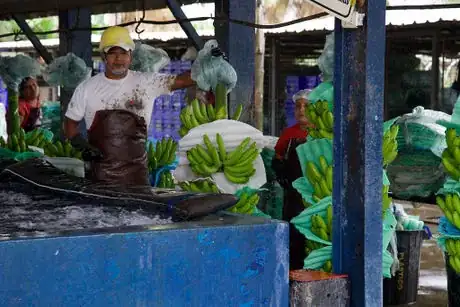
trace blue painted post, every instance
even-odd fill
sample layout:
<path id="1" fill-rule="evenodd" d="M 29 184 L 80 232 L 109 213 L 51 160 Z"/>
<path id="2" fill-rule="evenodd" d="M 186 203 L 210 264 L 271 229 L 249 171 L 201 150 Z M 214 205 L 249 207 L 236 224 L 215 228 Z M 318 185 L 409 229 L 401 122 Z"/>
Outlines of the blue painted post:
<path id="1" fill-rule="evenodd" d="M 368 0 L 364 11 L 366 18 L 364 26 L 357 29 L 342 29 L 340 22 L 336 21 L 335 40 L 335 95 L 334 114 L 335 118 L 334 133 L 334 227 L 333 242 L 334 272 L 348 274 L 351 282 L 351 306 L 382 306 L 382 200 L 381 196 L 382 182 L 382 160 L 384 67 L 385 47 L 385 0 Z"/>
<path id="2" fill-rule="evenodd" d="M 67 31 L 60 33 L 60 43 L 59 50 L 60 56 L 63 56 L 70 52 L 83 59 L 88 67 L 93 67 L 92 54 L 91 31 Z M 59 29 L 85 28 L 91 28 L 91 13 L 89 9 L 84 8 L 74 10 L 62 11 L 59 12 Z M 63 119 L 73 92 L 65 89 L 61 87 L 61 95 L 60 99 L 61 103 L 61 119 Z M 80 126 L 81 134 L 86 135 L 86 126 L 83 120 Z"/>
<path id="3" fill-rule="evenodd" d="M 228 103 L 230 115 L 233 113 L 239 104 L 243 104 L 245 112 L 244 111 L 240 119 L 245 122 L 252 122 L 252 116 L 253 112 L 247 112 L 253 108 L 254 92 L 255 64 L 255 33 L 254 29 L 249 27 L 224 21 L 215 21 L 215 34 L 221 48 L 228 56 L 229 61 L 236 71 L 238 75 L 237 87 L 231 92 Z M 255 13 L 256 1 L 238 0 L 216 0 L 215 5 L 215 12 L 216 16 L 223 16 L 234 19 L 243 20 L 250 22 L 255 22 Z"/>

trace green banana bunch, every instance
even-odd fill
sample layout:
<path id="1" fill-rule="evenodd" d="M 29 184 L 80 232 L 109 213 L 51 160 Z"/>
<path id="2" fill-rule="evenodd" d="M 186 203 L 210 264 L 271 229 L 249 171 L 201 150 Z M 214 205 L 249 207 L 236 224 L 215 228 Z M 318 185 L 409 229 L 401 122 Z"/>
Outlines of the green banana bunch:
<path id="1" fill-rule="evenodd" d="M 54 144 L 50 142 L 46 145 L 45 144 L 44 151 L 45 155 L 49 157 L 63 157 L 74 158 L 82 160 L 82 156 L 81 152 L 72 146 L 69 140 L 65 140 L 64 142 L 58 141 L 57 140 Z"/>
<path id="2" fill-rule="evenodd" d="M 176 152 L 178 144 L 171 138 L 164 138 L 157 142 L 155 147 L 152 142 L 149 145 L 147 151 L 149 172 L 152 173 L 157 169 L 169 164 L 173 163 L 176 158 Z"/>
<path id="3" fill-rule="evenodd" d="M 170 171 L 166 171 L 161 173 L 157 187 L 160 188 L 174 189 L 175 187 L 174 179 Z"/>
<path id="4" fill-rule="evenodd" d="M 222 155 L 218 152 L 218 148 L 213 144 L 207 134 L 203 134 L 203 139 L 205 147 L 199 144 L 187 151 L 187 157 L 190 163 L 190 167 L 194 173 L 200 176 L 208 177 L 213 174 L 217 172 L 221 169 L 222 165 Z M 220 134 L 216 134 L 216 141 L 219 145 L 219 142 L 223 142 Z"/>
<path id="5" fill-rule="evenodd" d="M 397 137 L 399 130 L 399 126 L 397 125 L 392 125 L 391 127 L 384 135 L 382 147 L 383 161 L 383 166 L 385 167 L 392 163 L 395 159 L 397 157 L 398 151 L 398 146 Z"/>
<path id="6" fill-rule="evenodd" d="M 436 203 L 444 213 L 446 217 L 449 221 L 452 224 L 456 227 L 460 229 L 460 198 L 457 193 L 449 193 L 445 195 L 440 195 L 436 196 Z"/>
<path id="7" fill-rule="evenodd" d="M 191 192 L 204 193 L 220 193 L 220 191 L 216 185 L 212 180 L 208 179 L 197 179 L 199 180 L 179 182 L 179 185 L 182 190 Z"/>
<path id="8" fill-rule="evenodd" d="M 443 151 L 442 156 L 442 162 L 444 169 L 449 176 L 456 181 L 460 180 L 460 136 L 458 136 L 456 130 L 453 128 L 448 128 L 446 131 L 446 140 L 447 148 Z"/>
<path id="9" fill-rule="evenodd" d="M 319 161 L 320 169 L 318 169 L 314 162 L 310 161 L 306 162 L 306 174 L 307 178 L 314 188 L 313 199 L 315 202 L 319 202 L 322 199 L 328 196 L 332 196 L 333 180 L 333 166 L 328 164 L 326 159 L 323 155 L 319 157 Z"/>
<path id="10" fill-rule="evenodd" d="M 0 147 L 11 150 L 11 151 L 19 153 L 26 152 L 28 151 L 27 143 L 25 139 L 25 134 L 23 129 L 20 129 L 18 133 L 14 132 L 8 135 L 8 140 L 6 143 L 2 136 L 1 138 L 0 136 Z"/>
<path id="11" fill-rule="evenodd" d="M 255 170 L 253 164 L 259 153 L 256 142 L 248 146 L 251 140 L 249 137 L 242 141 L 241 143 L 234 151 L 227 153 L 221 134 L 216 134 L 216 145 L 214 145 L 206 133 L 203 137 L 204 145 L 199 144 L 187 151 L 187 155 L 192 171 L 199 176 L 208 177 L 213 174 L 222 171 L 227 179 L 232 183 L 241 184 L 247 183 L 254 174 Z"/>
<path id="12" fill-rule="evenodd" d="M 311 216 L 311 231 L 317 236 L 323 240 L 331 242 L 332 240 L 332 206 L 330 205 L 327 210 L 328 211 L 327 216 L 327 224 L 326 222 L 323 218 L 323 217 L 317 214 Z"/>
<path id="13" fill-rule="evenodd" d="M 49 142 L 45 137 L 45 135 L 43 131 L 39 129 L 34 129 L 34 130 L 27 134 L 26 135 L 25 139 L 27 147 L 28 146 L 33 146 L 41 148 L 44 148 Z"/>
<path id="14" fill-rule="evenodd" d="M 332 262 L 329 260 L 325 262 L 322 268 L 322 272 L 323 271 L 327 273 L 331 273 L 332 271 Z"/>
<path id="15" fill-rule="evenodd" d="M 445 244 L 446 249 L 449 256 L 449 263 L 454 270 L 458 273 L 460 272 L 460 240 L 454 239 L 446 239 Z"/>
<path id="16" fill-rule="evenodd" d="M 223 160 L 223 171 L 226 178 L 229 181 L 236 184 L 244 184 L 248 182 L 250 178 L 254 175 L 256 171 L 254 167 L 254 162 L 259 155 L 259 150 L 255 141 L 250 146 L 251 139 L 247 136 L 232 152 L 226 153 L 223 141 L 217 140 L 219 147 L 219 151 L 220 155 L 224 157 Z"/>
<path id="17" fill-rule="evenodd" d="M 329 109 L 328 101 L 319 101 L 313 104 L 311 103 L 307 105 L 306 112 L 306 116 L 310 122 L 315 127 L 309 130 L 309 134 L 314 138 L 320 139 L 322 138 L 333 139 L 333 128 L 334 118 L 332 113 Z"/>
<path id="18" fill-rule="evenodd" d="M 234 213 L 246 214 L 251 215 L 254 211 L 258 204 L 260 199 L 259 195 L 257 193 L 253 193 L 251 196 L 249 193 L 243 192 L 240 197 L 237 203 L 232 207 L 227 210 Z"/>
<path id="19" fill-rule="evenodd" d="M 179 131 L 179 135 L 182 137 L 186 135 L 190 130 L 200 125 L 212 122 L 218 120 L 227 119 L 227 110 L 222 106 L 216 110 L 213 105 L 204 103 L 199 101 L 198 99 L 194 99 L 189 105 L 182 109 L 180 116 L 182 126 Z M 232 118 L 232 119 L 237 120 L 240 118 L 242 111 L 242 105 L 240 104 Z"/>
<path id="20" fill-rule="evenodd" d="M 324 247 L 327 245 L 310 240 L 307 239 L 305 245 L 305 252 L 307 256 L 313 251 L 317 249 L 319 249 Z"/>

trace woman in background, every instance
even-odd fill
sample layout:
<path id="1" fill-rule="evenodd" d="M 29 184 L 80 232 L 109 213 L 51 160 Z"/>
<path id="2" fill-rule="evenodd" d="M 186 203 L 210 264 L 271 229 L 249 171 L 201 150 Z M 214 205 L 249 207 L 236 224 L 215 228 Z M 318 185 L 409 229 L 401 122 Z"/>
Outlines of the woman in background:
<path id="1" fill-rule="evenodd" d="M 275 148 L 275 157 L 272 162 L 272 167 L 276 174 L 277 180 L 284 189 L 283 214 L 283 220 L 288 222 L 293 218 L 301 213 L 305 208 L 303 204 L 301 195 L 292 186 L 292 182 L 302 176 L 302 172 L 296 151 L 296 147 L 301 144 L 305 143 L 308 135 L 308 130 L 311 126 L 305 114 L 306 108 L 309 102 L 308 97 L 310 90 L 301 90 L 292 97 L 295 102 L 295 114 L 296 124 L 285 129 L 279 138 Z M 305 237 L 296 228 L 291 225 L 290 230 L 290 270 L 302 269 L 306 255 L 305 250 Z"/>
<path id="2" fill-rule="evenodd" d="M 21 124 L 21 128 L 28 132 L 36 128 L 40 127 L 41 121 L 41 105 L 40 101 L 39 88 L 37 80 L 31 77 L 27 77 L 23 79 L 19 86 L 19 108 L 18 108 Z"/>

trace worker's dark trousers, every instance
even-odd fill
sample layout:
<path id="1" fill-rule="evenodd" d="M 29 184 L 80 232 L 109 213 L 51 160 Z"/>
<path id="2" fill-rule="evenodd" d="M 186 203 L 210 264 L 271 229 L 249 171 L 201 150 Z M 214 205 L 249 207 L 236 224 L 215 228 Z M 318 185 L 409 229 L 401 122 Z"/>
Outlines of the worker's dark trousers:
<path id="1" fill-rule="evenodd" d="M 289 242 L 290 261 L 290 270 L 302 269 L 304 264 L 304 260 L 306 256 L 305 249 L 305 236 L 297 230 L 297 229 L 293 224 L 289 224 L 290 229 L 289 233 L 289 237 L 290 243 Z M 302 202 L 302 199 L 300 195 L 294 188 L 288 188 L 284 190 L 283 220 L 289 223 L 291 219 L 299 215 L 305 208 Z"/>

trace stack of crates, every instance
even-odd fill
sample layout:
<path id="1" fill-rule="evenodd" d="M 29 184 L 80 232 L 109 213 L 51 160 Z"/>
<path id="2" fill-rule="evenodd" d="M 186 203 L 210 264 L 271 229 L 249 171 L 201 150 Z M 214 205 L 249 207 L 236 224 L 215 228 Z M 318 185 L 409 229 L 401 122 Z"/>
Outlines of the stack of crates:
<path id="1" fill-rule="evenodd" d="M 6 87 L 1 78 L 0 79 L 0 103 L 4 105 L 6 110 L 8 103 L 8 95 Z"/>
<path id="2" fill-rule="evenodd" d="M 321 81 L 319 76 L 286 76 L 286 95 L 287 95 L 285 103 L 285 110 L 287 127 L 293 126 L 296 122 L 295 117 L 295 102 L 292 98 L 294 94 L 296 94 L 299 90 L 308 89 L 312 89 L 316 87 Z"/>
<path id="3" fill-rule="evenodd" d="M 164 95 L 156 98 L 154 104 L 154 109 L 152 115 L 148 134 L 150 138 L 157 140 L 167 137 L 171 137 L 176 140 L 180 140 L 179 131 L 181 125 L 179 115 L 182 109 L 186 104 L 186 89 L 181 90 L 177 90 L 168 95 Z M 163 73 L 177 75 L 190 70 L 191 68 L 191 61 L 171 61 L 169 65 L 160 72 Z"/>

